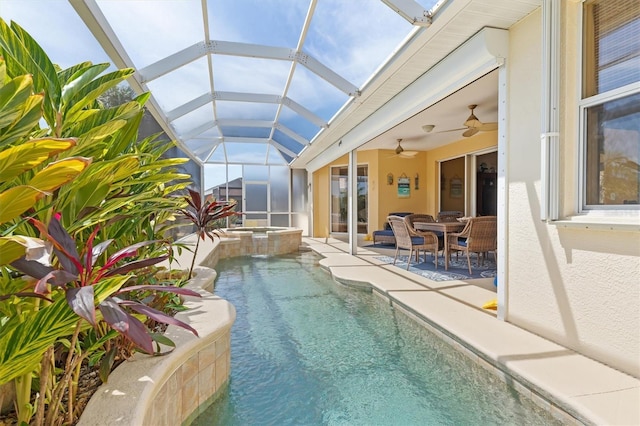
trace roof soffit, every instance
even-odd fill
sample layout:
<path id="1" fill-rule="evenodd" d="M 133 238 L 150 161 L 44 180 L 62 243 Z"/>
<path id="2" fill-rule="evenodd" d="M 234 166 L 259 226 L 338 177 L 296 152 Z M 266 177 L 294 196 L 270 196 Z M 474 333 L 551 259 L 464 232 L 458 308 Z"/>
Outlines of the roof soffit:
<path id="1" fill-rule="evenodd" d="M 326 151 L 335 143 L 342 140 L 340 152 L 347 152 L 367 142 L 368 139 L 353 141 L 353 145 L 347 145 L 344 139 L 346 135 L 428 71 L 484 28 L 508 28 L 541 6 L 542 0 L 454 0 L 446 3 L 436 12 L 431 27 L 417 29 L 410 40 L 367 86 L 362 89 L 360 97 L 346 106 L 331 119 L 328 128 L 322 130 L 291 164 L 291 167 L 313 169 L 306 165 L 313 162 L 315 168 L 319 163 L 315 158 Z M 506 57 L 508 45 L 488 39 L 486 51 L 495 57 Z M 468 68 L 474 65 L 466 61 L 461 65 Z M 325 163 L 332 160 L 324 159 Z"/>

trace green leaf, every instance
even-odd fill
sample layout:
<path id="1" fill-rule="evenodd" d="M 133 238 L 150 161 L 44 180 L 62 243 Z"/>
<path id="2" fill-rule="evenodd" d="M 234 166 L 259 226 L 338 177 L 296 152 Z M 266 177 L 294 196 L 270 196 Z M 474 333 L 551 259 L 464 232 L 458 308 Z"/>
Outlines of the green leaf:
<path id="1" fill-rule="evenodd" d="M 64 112 L 67 119 L 74 120 L 74 114 L 88 106 L 93 102 L 108 89 L 115 86 L 130 77 L 135 71 L 131 68 L 124 69 L 115 71 L 95 79 L 80 88 L 69 101 L 67 105 L 67 110 Z"/>
<path id="2" fill-rule="evenodd" d="M 51 163 L 33 177 L 29 183 L 32 186 L 44 191 L 52 191 L 69 182 L 76 178 L 81 172 L 91 164 L 91 159 L 80 157 L 73 157 Z"/>
<path id="3" fill-rule="evenodd" d="M 33 93 L 33 81 L 31 75 L 22 75 L 11 80 L 0 89 L 0 129 L 7 127 L 17 119 L 22 113 L 22 107 Z"/>
<path id="4" fill-rule="evenodd" d="M 23 213 L 35 205 L 37 201 L 47 194 L 31 186 L 21 185 L 9 189 L 1 193 L 0 194 L 0 224 L 1 224 L 16 218 Z"/>
<path id="5" fill-rule="evenodd" d="M 67 218 L 73 223 L 83 209 L 99 206 L 105 201 L 110 190 L 109 182 L 105 182 L 97 180 L 90 180 L 86 181 L 82 180 L 77 186 L 74 181 L 69 188 L 65 187 L 65 194 L 68 198 L 68 203 L 64 205 L 59 205 L 59 208 L 63 210 L 63 219 L 65 222 L 65 227 L 71 231 L 76 224 L 68 223 Z M 86 222 L 86 218 L 83 222 Z"/>
<path id="6" fill-rule="evenodd" d="M 62 86 L 66 85 L 73 76 L 79 71 L 85 68 L 91 67 L 93 64 L 89 61 L 84 61 L 86 62 L 79 63 L 68 68 L 64 70 L 58 71 L 58 80 Z"/>
<path id="7" fill-rule="evenodd" d="M 103 140 L 108 137 L 111 136 L 124 126 L 126 125 L 126 120 L 114 120 L 96 127 L 94 127 L 84 134 L 79 137 L 79 147 L 83 147 L 86 145 L 90 145 Z"/>
<path id="8" fill-rule="evenodd" d="M 55 112 L 60 96 L 60 89 L 55 68 L 49 58 L 33 38 L 16 23 L 12 22 L 10 28 L 4 20 L 0 19 L 0 45 L 4 51 L 4 55 L 7 65 L 7 73 L 13 77 L 32 73 L 35 92 L 45 92 L 44 115 L 50 127 L 54 128 L 56 116 Z"/>
<path id="9" fill-rule="evenodd" d="M 104 71 L 109 68 L 110 64 L 108 63 L 102 63 L 100 64 L 92 65 L 79 69 L 77 69 L 75 73 L 69 77 L 66 83 L 62 88 L 62 92 L 61 96 L 62 102 L 62 110 L 66 106 L 73 97 L 90 82 Z"/>
<path id="10" fill-rule="evenodd" d="M 63 129 L 64 134 L 71 134 L 76 136 L 80 136 L 86 133 L 92 129 L 113 120 L 120 119 L 128 121 L 132 119 L 142 111 L 139 105 L 133 101 L 119 106 L 107 109 L 98 109 L 82 110 L 75 115 L 73 121 L 67 120 Z"/>
<path id="11" fill-rule="evenodd" d="M 0 148 L 13 143 L 28 136 L 29 134 L 37 125 L 42 116 L 42 103 L 43 99 L 42 95 L 32 95 L 27 99 L 17 111 L 18 113 L 10 124 L 0 130 Z"/>
<path id="12" fill-rule="evenodd" d="M 25 374 L 36 369 L 44 353 L 55 342 L 72 334 L 79 318 L 68 305 L 64 297 L 58 297 L 53 304 L 46 306 L 23 319 L 12 317 L 0 329 L 0 383 L 6 383 L 14 378 Z M 95 285 L 95 299 L 97 304 L 118 290 L 130 278 L 127 276 L 120 276 L 101 280 L 101 282 Z"/>
<path id="13" fill-rule="evenodd" d="M 99 373 L 100 378 L 103 383 L 107 383 L 109 375 L 110 375 L 118 348 L 114 344 L 102 360 L 100 364 Z"/>
<path id="14" fill-rule="evenodd" d="M 45 253 L 46 247 L 43 241 L 37 238 L 22 236 L 9 236 L 7 237 L 0 237 L 0 265 L 7 265 L 16 260 L 24 256 L 29 260 L 41 257 Z"/>
<path id="15" fill-rule="evenodd" d="M 0 152 L 0 182 L 8 180 L 22 173 L 27 170 L 33 169 L 47 159 L 76 145 L 74 139 L 39 139 L 30 141 L 6 149 Z"/>

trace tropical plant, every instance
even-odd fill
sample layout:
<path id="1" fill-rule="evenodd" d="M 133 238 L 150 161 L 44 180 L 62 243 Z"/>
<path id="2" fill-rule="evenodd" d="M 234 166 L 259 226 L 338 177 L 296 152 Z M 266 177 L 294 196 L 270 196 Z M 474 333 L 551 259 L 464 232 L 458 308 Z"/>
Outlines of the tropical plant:
<path id="1" fill-rule="evenodd" d="M 199 297 L 198 293 L 187 289 L 171 286 L 123 286 L 130 277 L 130 272 L 156 264 L 166 259 L 169 254 L 147 259 L 138 259 L 116 267 L 120 261 L 135 256 L 140 248 L 156 243 L 155 241 L 145 241 L 119 250 L 106 258 L 102 266 L 97 263 L 114 240 L 107 240 L 94 245 L 99 228 L 95 228 L 81 254 L 77 252 L 76 243 L 60 224 L 58 218 L 54 217 L 47 228 L 39 221 L 32 221 L 42 234 L 42 238 L 52 244 L 55 259 L 33 260 L 20 259 L 11 263 L 15 269 L 37 280 L 34 285 L 34 293 L 45 296 L 51 293 L 51 287 L 62 288 L 68 307 L 77 315 L 73 333 L 69 346 L 63 377 L 54 388 L 46 422 L 51 423 L 57 416 L 63 394 L 67 388 L 78 382 L 77 377 L 71 377 L 79 371 L 80 364 L 105 341 L 98 340 L 99 345 L 94 344 L 84 350 L 77 342 L 85 320 L 95 329 L 101 320 L 106 322 L 111 329 L 121 334 L 145 352 L 150 354 L 154 353 L 153 336 L 133 313 L 141 314 L 159 322 L 180 326 L 197 335 L 197 331 L 187 324 L 127 296 L 138 290 L 171 292 L 176 294 Z M 16 378 L 21 366 L 16 363 L 20 358 L 11 358 L 12 350 L 7 347 L 0 369 L 1 374 L 13 374 Z M 107 288 L 107 295 L 97 302 L 95 287 L 99 284 Z M 10 343 L 13 336 L 10 332 L 6 337 Z M 52 263 L 58 264 L 58 268 L 53 268 Z M 44 341 L 42 345 L 48 346 Z"/>
<path id="2" fill-rule="evenodd" d="M 130 68 L 104 74 L 110 65 L 84 62 L 63 70 L 54 65 L 38 44 L 16 23 L 7 24 L 0 18 L 0 277 L 0 384 L 14 378 L 19 385 L 17 409 L 20 423 L 28 423 L 35 411 L 37 424 L 57 422 L 53 409 L 45 414 L 45 402 L 58 411 L 61 395 L 67 387 L 69 405 L 74 402 L 72 387 L 68 383 L 84 358 L 96 363 L 112 358 L 118 333 L 105 327 L 110 317 L 116 329 L 122 324 L 122 335 L 134 338 L 143 351 L 154 352 L 148 338 L 135 321 L 149 314 L 160 319 L 168 319 L 139 304 L 131 295 L 156 291 L 150 286 L 127 286 L 135 276 L 134 266 L 144 266 L 144 260 L 131 262 L 126 269 L 118 269 L 114 262 L 119 255 L 140 259 L 165 258 L 157 254 L 164 244 L 140 241 L 161 241 L 174 212 L 185 203 L 171 194 L 186 187 L 188 176 L 174 170 L 186 159 L 163 159 L 162 154 L 173 144 L 150 137 L 138 141 L 138 129 L 149 94 L 143 94 L 123 104 L 105 106 L 99 102 L 100 95 L 122 83 L 134 73 Z M 30 400 L 33 374 L 39 376 L 40 391 L 38 401 Z M 54 351 L 67 354 L 64 365 L 54 364 Z M 72 423 L 76 410 L 68 406 L 66 422 Z M 37 280 L 26 281 L 16 275 L 26 271 Z M 112 318 L 124 318 L 121 323 Z"/>
<path id="3" fill-rule="evenodd" d="M 242 213 L 234 211 L 236 205 L 236 201 L 218 201 L 215 199 L 205 199 L 204 203 L 198 191 L 188 188 L 188 196 L 184 198 L 189 207 L 178 210 L 185 217 L 195 226 L 196 241 L 196 245 L 194 249 L 188 276 L 189 280 L 192 276 L 200 241 L 208 237 L 213 241 L 215 236 L 219 236 L 218 230 L 213 224 L 223 218 L 235 216 L 240 216 Z"/>

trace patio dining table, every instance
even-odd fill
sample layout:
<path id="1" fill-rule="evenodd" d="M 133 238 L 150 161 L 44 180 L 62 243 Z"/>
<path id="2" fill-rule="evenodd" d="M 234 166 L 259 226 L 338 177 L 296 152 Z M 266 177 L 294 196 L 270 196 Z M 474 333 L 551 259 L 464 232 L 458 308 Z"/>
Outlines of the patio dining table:
<path id="1" fill-rule="evenodd" d="M 462 231 L 467 223 L 465 222 L 454 221 L 456 222 L 414 222 L 414 229 L 419 230 L 438 231 L 443 233 L 444 246 L 445 266 L 445 270 L 447 270 L 449 261 L 448 246 L 448 233 Z"/>

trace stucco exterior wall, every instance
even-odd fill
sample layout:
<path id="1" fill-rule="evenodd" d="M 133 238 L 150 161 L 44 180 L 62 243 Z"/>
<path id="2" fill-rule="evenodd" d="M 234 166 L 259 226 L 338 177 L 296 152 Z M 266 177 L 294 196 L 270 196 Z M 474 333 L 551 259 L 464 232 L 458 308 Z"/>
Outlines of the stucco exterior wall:
<path id="1" fill-rule="evenodd" d="M 426 154 L 422 152 L 413 158 L 400 158 L 391 150 L 367 150 L 357 152 L 357 165 L 367 165 L 369 181 L 368 206 L 368 228 L 369 234 L 378 229 L 383 229 L 388 212 L 401 211 L 425 212 L 425 194 L 428 190 L 426 176 L 424 175 Z M 343 156 L 330 164 L 317 170 L 313 175 L 314 193 L 314 205 L 313 209 L 314 225 L 314 237 L 323 237 L 330 228 L 329 222 L 330 196 L 330 171 L 331 167 L 348 165 L 348 156 Z M 404 173 L 411 178 L 411 196 L 407 198 L 397 198 L 397 178 Z M 419 189 L 415 190 L 414 179 L 417 172 L 421 177 Z M 394 181 L 392 185 L 387 184 L 387 173 L 393 173 Z"/>
<path id="2" fill-rule="evenodd" d="M 542 14 L 537 11 L 510 29 L 510 49 L 508 63 L 508 159 L 507 164 L 508 208 L 507 321 L 522 327 L 635 376 L 640 377 L 640 292 L 638 282 L 640 274 L 640 236 L 637 231 L 623 231 L 614 227 L 604 230 L 588 226 L 570 227 L 540 221 L 540 179 L 541 65 Z M 563 58 L 561 120 L 561 196 L 564 201 L 561 211 L 566 215 L 575 214 L 575 203 L 577 159 L 577 138 L 574 101 L 578 75 L 575 35 L 579 3 L 564 2 L 563 43 Z"/>
<path id="3" fill-rule="evenodd" d="M 425 170 L 426 153 L 422 152 L 412 158 L 405 158 L 397 156 L 393 150 L 380 150 L 376 151 L 367 151 L 376 155 L 379 159 L 379 167 L 377 173 L 379 185 L 377 191 L 371 191 L 371 197 L 379 199 L 377 212 L 378 220 L 371 232 L 384 228 L 389 213 L 396 212 L 403 212 L 426 213 L 426 196 L 432 183 L 426 175 Z M 410 179 L 410 196 L 406 198 L 398 198 L 398 180 L 403 174 Z M 393 184 L 389 185 L 386 178 L 390 172 L 393 176 Z M 415 175 L 419 174 L 419 188 L 415 189 Z"/>
<path id="4" fill-rule="evenodd" d="M 317 237 L 328 237 L 330 227 L 329 222 L 329 207 L 330 199 L 328 195 L 330 192 L 330 179 L 329 175 L 330 171 L 328 167 L 324 167 L 314 172 L 312 177 L 313 187 L 313 202 L 312 211 L 313 223 L 312 236 Z"/>

